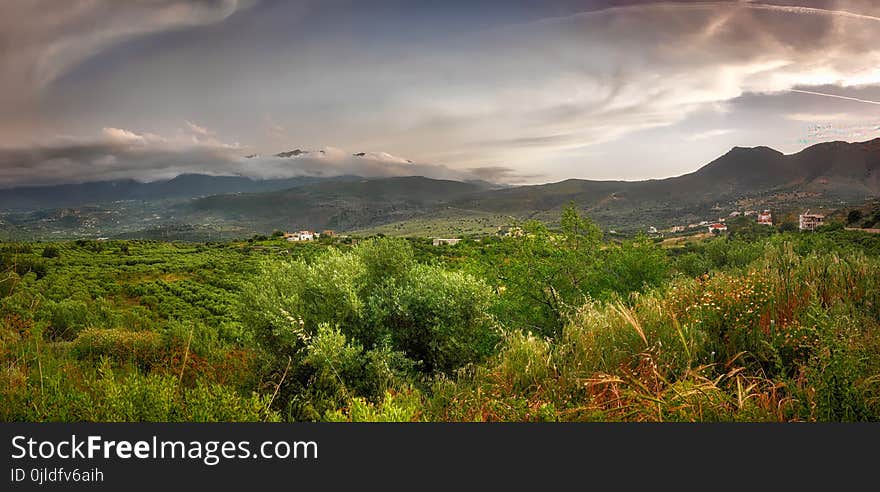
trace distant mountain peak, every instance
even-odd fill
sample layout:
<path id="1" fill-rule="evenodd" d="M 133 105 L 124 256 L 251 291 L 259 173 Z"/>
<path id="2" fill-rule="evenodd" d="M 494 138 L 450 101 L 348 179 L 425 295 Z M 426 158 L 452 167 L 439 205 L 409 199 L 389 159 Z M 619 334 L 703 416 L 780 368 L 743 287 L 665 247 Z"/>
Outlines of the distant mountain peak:
<path id="1" fill-rule="evenodd" d="M 298 148 L 286 152 L 282 152 L 275 154 L 276 157 L 287 158 L 300 156 L 301 155 L 310 153 L 309 151 L 305 151 Z"/>

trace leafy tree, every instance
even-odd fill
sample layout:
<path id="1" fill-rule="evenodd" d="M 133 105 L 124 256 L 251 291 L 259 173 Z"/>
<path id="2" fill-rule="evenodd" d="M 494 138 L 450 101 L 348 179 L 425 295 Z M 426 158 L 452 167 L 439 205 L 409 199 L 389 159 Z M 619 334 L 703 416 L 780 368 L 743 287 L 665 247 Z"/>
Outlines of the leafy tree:
<path id="1" fill-rule="evenodd" d="M 602 234 L 600 229 L 588 218 L 579 214 L 574 205 L 570 204 L 563 210 L 560 221 L 561 231 L 552 231 L 536 220 L 523 224 L 524 236 L 515 240 L 516 248 L 493 266 L 503 292 L 503 310 L 517 324 L 551 335 L 559 332 L 565 323 L 566 315 L 572 307 L 580 305 L 590 289 L 589 280 L 598 259 Z"/>
<path id="2" fill-rule="evenodd" d="M 847 224 L 854 224 L 861 220 L 863 216 L 862 212 L 857 209 L 852 209 L 847 215 Z"/>
<path id="3" fill-rule="evenodd" d="M 609 293 L 624 294 L 643 290 L 647 287 L 656 286 L 668 277 L 670 266 L 668 257 L 661 247 L 646 236 L 641 235 L 634 240 L 625 242 L 618 246 L 610 247 L 602 252 L 602 261 L 598 266 L 591 290 L 594 297 L 603 297 L 607 298 Z"/>
<path id="4" fill-rule="evenodd" d="M 395 348 L 402 351 L 410 358 L 421 363 L 427 374 L 437 371 L 449 373 L 470 362 L 478 361 L 491 353 L 498 338 L 494 318 L 488 314 L 494 300 L 494 294 L 486 283 L 471 275 L 461 272 L 451 272 L 436 266 L 416 265 L 396 284 L 382 296 L 373 298 L 370 306 L 375 325 L 386 330 Z"/>

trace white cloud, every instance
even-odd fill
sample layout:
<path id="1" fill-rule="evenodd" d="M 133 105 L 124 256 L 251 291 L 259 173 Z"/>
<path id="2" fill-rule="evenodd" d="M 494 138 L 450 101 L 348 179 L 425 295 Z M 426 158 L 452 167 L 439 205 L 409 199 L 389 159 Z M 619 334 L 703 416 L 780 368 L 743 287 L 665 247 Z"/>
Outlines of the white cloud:
<path id="1" fill-rule="evenodd" d="M 712 130 L 705 131 L 692 134 L 685 137 L 685 140 L 690 141 L 696 141 L 709 139 L 730 134 L 737 131 L 734 129 L 714 129 Z"/>
<path id="2" fill-rule="evenodd" d="M 213 132 L 211 132 L 204 127 L 198 125 L 187 120 L 185 123 L 191 132 L 198 135 L 207 137 L 213 135 Z"/>
<path id="3" fill-rule="evenodd" d="M 857 118 L 859 117 L 848 113 L 799 113 L 790 113 L 784 115 L 786 119 L 799 122 L 811 123 L 848 120 Z"/>
<path id="4" fill-rule="evenodd" d="M 246 157 L 253 149 L 211 138 L 193 141 L 184 134 L 165 136 L 116 128 L 104 128 L 97 137 L 67 137 L 55 139 L 34 147 L 20 148 L 0 147 L 0 186 L 13 186 L 19 184 L 43 184 L 122 179 L 135 179 L 146 181 L 171 178 L 184 173 L 198 173 L 214 175 L 240 175 L 258 179 L 304 176 L 328 177 L 343 175 L 355 175 L 367 177 L 424 176 L 439 179 L 478 179 L 487 177 L 487 171 L 477 172 L 454 170 L 444 166 L 416 162 L 384 152 L 353 153 L 333 147 L 304 152 L 296 156 L 280 157 L 275 155 Z M 500 168 L 493 175 L 509 177 L 517 175 L 508 169 Z"/>
<path id="5" fill-rule="evenodd" d="M 393 122 L 385 129 L 401 138 L 388 137 L 388 148 L 418 148 L 422 156 L 446 156 L 451 148 L 472 150 L 469 160 L 455 164 L 489 166 L 498 163 L 526 170 L 537 170 L 570 151 L 622 139 L 643 130 L 674 125 L 699 112 L 718 108 L 748 93 L 781 93 L 810 84 L 837 84 L 843 86 L 880 82 L 876 66 L 880 66 L 880 18 L 867 14 L 755 3 L 703 2 L 691 4 L 665 3 L 614 8 L 513 26 L 464 41 L 450 51 L 423 58 L 423 63 L 383 67 L 385 73 L 442 74 L 441 85 L 415 75 L 395 86 L 385 118 Z M 406 125 L 397 125 L 390 113 L 412 115 Z M 715 130 L 693 135 L 696 140 L 722 136 Z M 418 140 L 417 146 L 401 140 Z"/>

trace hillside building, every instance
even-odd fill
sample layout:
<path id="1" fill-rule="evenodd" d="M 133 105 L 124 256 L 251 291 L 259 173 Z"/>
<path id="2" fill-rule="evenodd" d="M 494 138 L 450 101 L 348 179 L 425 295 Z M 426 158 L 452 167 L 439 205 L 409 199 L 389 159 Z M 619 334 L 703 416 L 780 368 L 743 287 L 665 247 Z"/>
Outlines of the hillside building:
<path id="1" fill-rule="evenodd" d="M 724 232 L 728 230 L 728 227 L 724 224 L 719 222 L 717 223 L 709 224 L 708 229 L 710 233 L 720 232 Z"/>
<path id="2" fill-rule="evenodd" d="M 757 223 L 759 224 L 772 226 L 773 224 L 771 210 L 764 210 L 762 213 L 758 214 Z"/>
<path id="3" fill-rule="evenodd" d="M 813 231 L 820 226 L 824 225 L 824 220 L 825 216 L 820 214 L 813 214 L 808 210 L 799 216 L 799 229 L 802 231 Z"/>
<path id="4" fill-rule="evenodd" d="M 433 246 L 448 245 L 454 245 L 461 241 L 461 239 L 455 238 L 433 238 Z"/>
<path id="5" fill-rule="evenodd" d="M 321 235 L 313 231 L 305 230 L 295 232 L 291 233 L 285 233 L 284 238 L 289 242 L 311 241 L 317 239 Z"/>

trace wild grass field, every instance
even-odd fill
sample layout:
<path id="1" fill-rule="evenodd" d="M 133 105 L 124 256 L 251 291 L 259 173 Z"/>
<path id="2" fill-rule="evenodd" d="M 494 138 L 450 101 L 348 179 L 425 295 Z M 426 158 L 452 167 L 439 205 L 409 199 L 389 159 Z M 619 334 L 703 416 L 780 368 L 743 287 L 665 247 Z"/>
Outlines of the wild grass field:
<path id="1" fill-rule="evenodd" d="M 467 239 L 454 246 L 433 247 L 429 239 L 374 238 L 293 244 L 269 236 L 239 242 L 179 243 L 134 241 L 0 242 L 0 420 L 9 421 L 880 421 L 880 237 L 834 226 L 810 234 L 742 224 L 726 235 L 664 244 L 645 237 L 610 242 L 588 218 L 567 208 L 554 229 L 528 222 L 523 237 Z"/>

